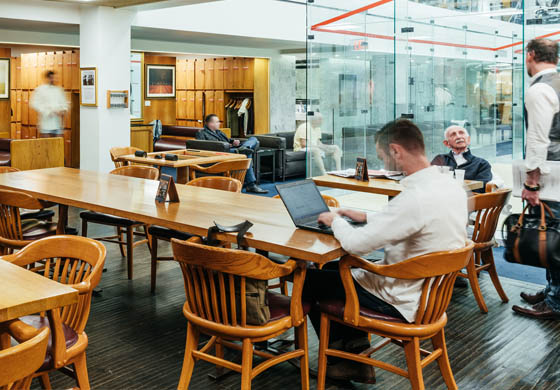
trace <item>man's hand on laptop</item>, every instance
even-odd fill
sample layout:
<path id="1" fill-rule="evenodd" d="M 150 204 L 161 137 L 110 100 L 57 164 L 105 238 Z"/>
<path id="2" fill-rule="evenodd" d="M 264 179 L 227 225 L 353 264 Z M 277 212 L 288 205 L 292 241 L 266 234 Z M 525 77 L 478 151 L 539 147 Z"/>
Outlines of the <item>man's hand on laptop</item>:
<path id="1" fill-rule="evenodd" d="M 319 215 L 318 220 L 319 224 L 322 224 L 330 227 L 332 224 L 334 219 L 338 216 L 337 213 L 333 212 L 326 212 Z"/>
<path id="2" fill-rule="evenodd" d="M 340 216 L 349 218 L 354 221 L 356 222 L 363 223 L 367 222 L 367 214 L 364 212 L 354 210 L 346 209 L 338 209 L 337 212 Z"/>

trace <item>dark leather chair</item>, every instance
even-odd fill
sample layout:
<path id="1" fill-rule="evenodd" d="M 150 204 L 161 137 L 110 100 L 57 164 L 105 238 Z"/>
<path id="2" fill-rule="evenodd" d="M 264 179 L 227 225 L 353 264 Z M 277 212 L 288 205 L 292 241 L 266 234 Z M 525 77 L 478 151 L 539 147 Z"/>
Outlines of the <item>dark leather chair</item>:
<path id="1" fill-rule="evenodd" d="M 5 138 L 0 138 L 0 166 L 10 166 L 11 162 L 11 139 Z"/>
<path id="2" fill-rule="evenodd" d="M 195 138 L 196 134 L 202 128 L 171 125 L 164 125 L 162 128 L 162 135 L 158 140 L 154 142 L 154 152 L 161 152 L 175 150 L 184 149 L 186 140 L 193 139 Z"/>
<path id="3" fill-rule="evenodd" d="M 294 151 L 293 148 L 295 132 L 281 132 L 273 134 L 277 137 L 281 137 L 285 139 L 285 148 L 282 161 L 280 165 L 283 167 L 282 177 L 284 181 L 287 177 L 306 176 L 306 151 Z"/>

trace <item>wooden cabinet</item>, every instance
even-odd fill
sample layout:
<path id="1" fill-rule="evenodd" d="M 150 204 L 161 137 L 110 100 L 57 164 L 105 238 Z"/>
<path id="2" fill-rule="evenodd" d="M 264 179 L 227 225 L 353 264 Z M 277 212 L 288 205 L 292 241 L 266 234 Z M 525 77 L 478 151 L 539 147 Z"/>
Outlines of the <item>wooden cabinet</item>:
<path id="1" fill-rule="evenodd" d="M 209 90 L 205 91 L 205 97 L 204 116 L 206 116 L 211 114 L 215 114 L 215 97 L 214 99 L 215 92 L 211 90 L 207 91 Z M 219 119 L 223 120 L 223 117 Z"/>
<path id="2" fill-rule="evenodd" d="M 20 84 L 22 89 L 29 89 L 29 82 L 28 59 L 28 55 L 26 54 L 22 54 L 20 58 L 21 58 L 21 82 Z"/>
<path id="3" fill-rule="evenodd" d="M 21 90 L 17 90 L 16 93 L 16 115 L 17 113 L 16 120 L 17 122 L 21 122 L 22 118 L 22 106 L 23 100 L 22 92 Z"/>
<path id="4" fill-rule="evenodd" d="M 242 80 L 242 75 L 241 71 L 243 63 L 243 59 L 241 58 L 234 58 L 233 60 L 232 71 L 232 88 L 235 89 L 241 89 L 243 81 Z"/>
<path id="5" fill-rule="evenodd" d="M 201 59 L 198 59 L 194 61 L 195 71 L 195 89 L 198 90 L 203 90 L 205 87 L 205 71 L 204 66 L 205 62 Z"/>
<path id="6" fill-rule="evenodd" d="M 195 61 L 193 60 L 186 60 L 186 89 L 190 90 L 194 90 L 195 88 Z"/>
<path id="7" fill-rule="evenodd" d="M 37 83 L 35 87 L 44 83 L 46 72 L 46 53 L 41 52 L 37 54 L 37 72 L 36 70 Z"/>
<path id="8" fill-rule="evenodd" d="M 176 94 L 176 103 L 177 105 L 176 110 L 177 110 L 176 114 L 177 118 L 186 119 L 187 117 L 187 91 L 182 90 L 178 90 Z"/>
<path id="9" fill-rule="evenodd" d="M 17 91 L 15 90 L 11 90 L 10 93 L 10 108 L 11 112 L 10 119 L 11 122 L 16 122 L 17 120 L 18 115 L 17 102 Z"/>
<path id="10" fill-rule="evenodd" d="M 69 51 L 64 51 L 62 55 L 62 86 L 65 90 L 67 89 L 71 89 L 72 85 L 72 53 Z"/>
<path id="11" fill-rule="evenodd" d="M 214 59 L 210 58 L 206 58 L 208 59 L 204 59 L 205 67 L 205 89 L 208 90 L 212 90 L 215 88 L 214 83 Z"/>
<path id="12" fill-rule="evenodd" d="M 186 91 L 186 103 L 185 118 L 189 120 L 191 120 L 195 119 L 195 91 Z"/>
<path id="13" fill-rule="evenodd" d="M 71 89 L 76 91 L 80 89 L 80 85 L 79 64 L 79 51 L 72 51 L 71 56 Z"/>
<path id="14" fill-rule="evenodd" d="M 214 89 L 217 90 L 223 90 L 224 88 L 224 59 L 222 58 L 216 58 L 214 61 Z"/>
<path id="15" fill-rule="evenodd" d="M 222 90 L 218 90 L 214 92 L 214 112 L 219 118 L 222 122 L 222 125 L 225 125 L 226 121 L 225 112 L 224 104 L 225 106 L 224 97 L 224 91 Z"/>
<path id="16" fill-rule="evenodd" d="M 187 75 L 186 68 L 187 64 L 186 60 L 182 60 L 178 59 L 177 61 L 176 59 L 176 89 L 179 90 L 186 90 L 187 88 Z M 178 117 L 180 117 L 178 113 Z"/>
<path id="17" fill-rule="evenodd" d="M 55 75 L 55 84 L 58 86 L 63 87 L 63 52 L 59 51 L 60 52 L 55 52 L 55 60 L 54 64 L 55 68 L 54 67 Z"/>
<path id="18" fill-rule="evenodd" d="M 38 115 L 37 111 L 34 110 L 29 103 L 32 97 L 33 93 L 33 91 L 29 91 L 28 95 L 29 97 L 28 103 L 29 107 L 28 108 L 28 121 L 29 125 L 36 126 L 37 126 L 38 122 Z"/>
<path id="19" fill-rule="evenodd" d="M 16 85 L 17 83 L 16 79 L 17 71 L 17 61 L 16 57 L 12 57 L 10 60 L 10 89 L 14 90 L 18 88 L 17 87 Z"/>
<path id="20" fill-rule="evenodd" d="M 224 59 L 223 66 L 224 89 L 233 89 L 232 76 L 233 58 L 229 57 Z"/>
<path id="21" fill-rule="evenodd" d="M 241 73 L 242 77 L 241 88 L 251 90 L 254 88 L 254 58 L 243 58 L 242 62 L 242 66 Z"/>
<path id="22" fill-rule="evenodd" d="M 22 125 L 28 125 L 29 123 L 29 92 L 27 91 L 22 91 L 22 106 L 21 121 Z"/>
<path id="23" fill-rule="evenodd" d="M 153 127 L 150 125 L 135 125 L 130 128 L 131 134 L 130 145 L 134 147 L 138 148 L 149 153 L 153 151 Z M 177 121 L 177 125 L 181 125 L 180 123 L 187 121 Z"/>
<path id="24" fill-rule="evenodd" d="M 55 58 L 56 60 L 55 53 L 53 52 L 47 52 L 46 54 L 46 58 L 45 62 L 46 70 L 49 70 L 54 71 L 55 69 Z"/>
<path id="25" fill-rule="evenodd" d="M 27 53 L 28 59 L 28 73 L 29 71 L 28 80 L 28 87 L 29 89 L 33 89 L 37 87 L 38 83 L 37 74 L 37 57 L 38 57 L 37 53 L 29 53 L 28 55 Z"/>
<path id="26" fill-rule="evenodd" d="M 22 81 L 21 77 L 22 77 L 21 57 L 17 57 L 16 60 L 16 75 L 15 82 L 16 80 L 15 87 L 17 89 L 21 89 L 22 87 Z"/>
<path id="27" fill-rule="evenodd" d="M 65 129 L 71 129 L 72 127 L 72 109 L 69 109 L 64 116 L 64 122 L 63 124 Z M 68 91 L 66 92 L 65 93 L 65 98 L 69 105 L 69 107 L 71 107 L 72 97 L 72 92 Z"/>
<path id="28" fill-rule="evenodd" d="M 203 119 L 203 114 L 204 96 L 204 92 L 202 91 L 196 91 L 195 96 L 195 119 L 201 123 L 202 123 Z"/>

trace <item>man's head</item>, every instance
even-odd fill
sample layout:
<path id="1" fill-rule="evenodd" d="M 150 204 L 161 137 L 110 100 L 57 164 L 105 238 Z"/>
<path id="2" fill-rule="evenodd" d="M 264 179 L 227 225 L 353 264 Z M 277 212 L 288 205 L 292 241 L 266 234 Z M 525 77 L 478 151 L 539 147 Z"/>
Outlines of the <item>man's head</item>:
<path id="1" fill-rule="evenodd" d="M 447 147 L 453 150 L 456 154 L 463 153 L 467 149 L 470 144 L 470 136 L 466 129 L 460 126 L 449 126 L 445 131 L 443 144 Z"/>
<path id="2" fill-rule="evenodd" d="M 554 68 L 557 66 L 558 62 L 559 47 L 557 42 L 547 39 L 533 39 L 527 44 L 526 51 L 526 64 L 527 72 L 530 77 L 547 68 Z"/>
<path id="3" fill-rule="evenodd" d="M 375 135 L 376 149 L 379 158 L 384 161 L 385 168 L 391 170 L 402 170 L 409 174 L 413 173 L 420 169 L 424 168 L 429 164 L 426 159 L 425 152 L 425 146 L 422 133 L 419 129 L 412 121 L 405 119 L 398 119 L 388 123 Z"/>
<path id="4" fill-rule="evenodd" d="M 55 79 L 55 72 L 51 70 L 50 70 L 45 73 L 45 78 L 48 84 L 53 85 L 54 85 Z"/>
<path id="5" fill-rule="evenodd" d="M 205 119 L 205 126 L 211 130 L 215 130 L 214 131 L 219 129 L 220 122 L 219 117 L 215 114 L 209 114 L 211 115 L 207 115 Z"/>

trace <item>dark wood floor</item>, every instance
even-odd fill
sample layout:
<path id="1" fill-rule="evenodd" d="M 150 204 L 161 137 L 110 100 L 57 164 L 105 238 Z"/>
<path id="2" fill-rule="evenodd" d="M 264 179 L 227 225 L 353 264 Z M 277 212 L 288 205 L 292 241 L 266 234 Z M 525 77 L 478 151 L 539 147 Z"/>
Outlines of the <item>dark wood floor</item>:
<path id="1" fill-rule="evenodd" d="M 86 331 L 90 340 L 87 354 L 90 382 L 93 389 L 174 389 L 177 385 L 182 363 L 186 329 L 186 321 L 180 311 L 185 299 L 181 275 L 178 267 L 172 263 L 161 263 L 158 270 L 158 287 L 156 295 L 151 295 L 149 289 L 149 253 L 146 247 L 136 248 L 134 259 L 134 281 L 126 280 L 126 264 L 115 245 L 108 244 L 107 272 L 103 274 L 100 286 L 103 290 L 101 297 L 94 297 Z M 447 342 L 452 367 L 460 389 L 539 390 L 556 390 L 560 388 L 560 323 L 548 321 L 540 322 L 520 317 L 512 312 L 511 305 L 520 302 L 519 292 L 523 290 L 535 290 L 536 286 L 507 279 L 501 280 L 512 302 L 502 304 L 486 276 L 481 276 L 482 287 L 490 311 L 487 316 L 480 313 L 469 289 L 456 289 L 448 312 L 449 322 L 446 328 Z M 266 371 L 253 381 L 253 389 L 299 389 L 299 372 L 286 362 Z M 208 378 L 214 367 L 201 361 L 195 367 L 190 389 L 239 389 L 239 375 L 233 374 L 217 382 Z M 410 388 L 406 379 L 378 369 L 376 386 L 354 385 L 355 389 L 376 389 L 401 390 Z M 424 369 L 426 389 L 446 389 L 435 363 Z M 377 357 L 405 367 L 402 351 L 395 346 L 385 350 Z M 51 377 L 53 388 L 68 388 L 73 386 L 73 380 L 56 372 Z M 310 328 L 310 358 L 312 367 L 316 366 L 317 338 Z M 71 225 L 79 226 L 76 210 L 71 210 Z M 89 234 L 96 234 L 103 230 L 92 227 Z M 162 250 L 170 251 L 167 245 L 161 244 Z M 315 388 L 316 381 L 312 378 L 310 387 Z M 330 388 L 340 388 L 339 384 Z"/>

